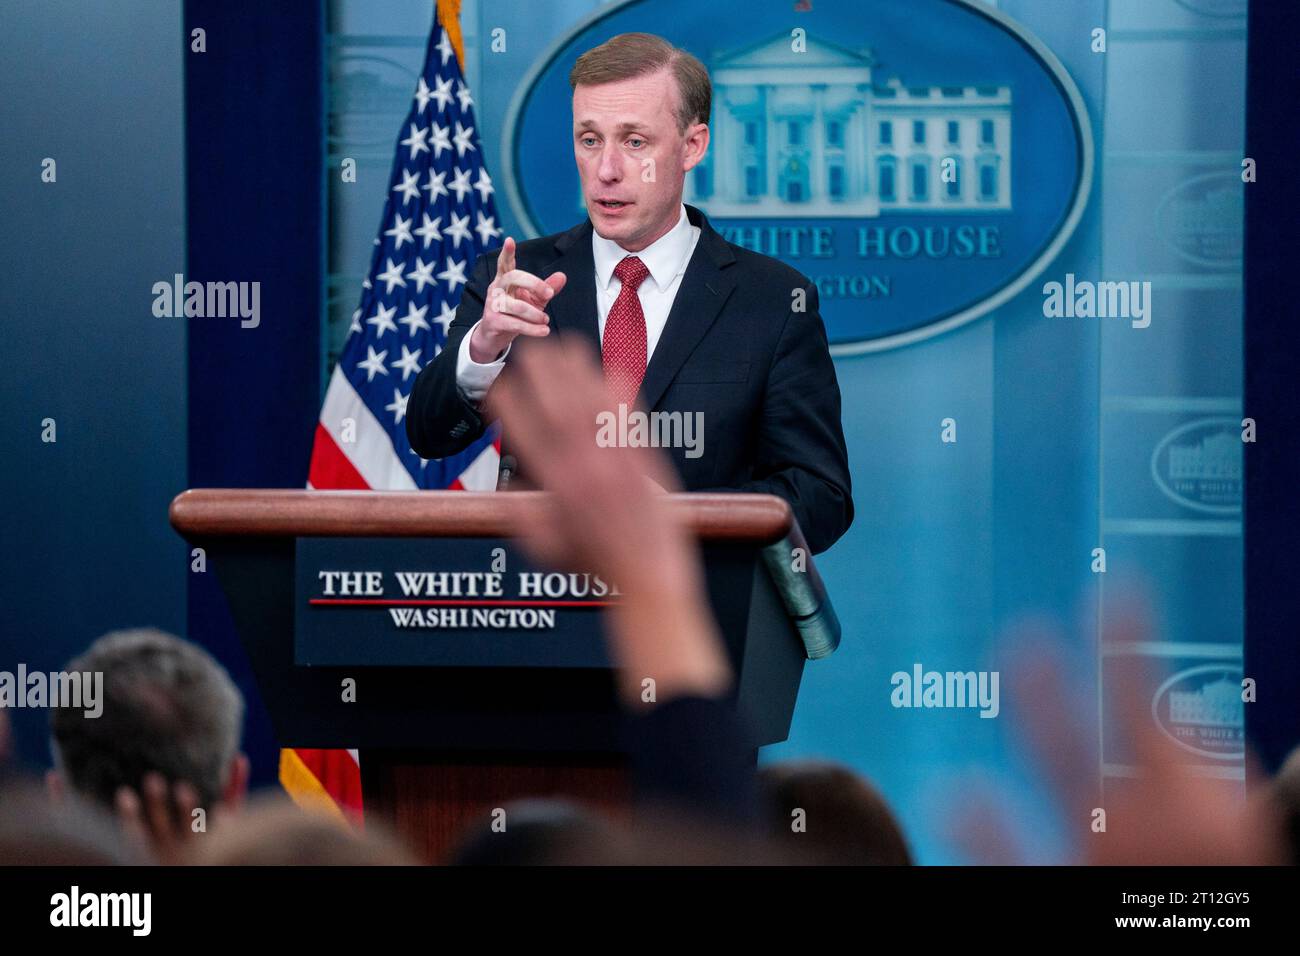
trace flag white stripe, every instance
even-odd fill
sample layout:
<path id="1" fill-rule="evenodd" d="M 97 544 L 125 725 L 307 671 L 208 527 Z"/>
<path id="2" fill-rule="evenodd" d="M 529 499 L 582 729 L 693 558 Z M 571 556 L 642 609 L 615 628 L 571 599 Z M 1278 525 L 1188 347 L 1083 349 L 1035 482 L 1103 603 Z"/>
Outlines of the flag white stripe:
<path id="1" fill-rule="evenodd" d="M 483 451 L 464 471 L 459 477 L 459 481 L 465 490 L 474 491 L 492 491 L 496 489 L 499 467 L 499 454 L 494 446 L 489 444 Z"/>
<path id="2" fill-rule="evenodd" d="M 400 461 L 388 435 L 340 369 L 335 367 L 320 415 L 320 423 L 331 436 L 340 450 L 373 490 L 416 490 L 416 485 L 410 474 Z M 349 418 L 355 423 L 354 433 L 355 441 L 344 441 L 344 423 Z"/>

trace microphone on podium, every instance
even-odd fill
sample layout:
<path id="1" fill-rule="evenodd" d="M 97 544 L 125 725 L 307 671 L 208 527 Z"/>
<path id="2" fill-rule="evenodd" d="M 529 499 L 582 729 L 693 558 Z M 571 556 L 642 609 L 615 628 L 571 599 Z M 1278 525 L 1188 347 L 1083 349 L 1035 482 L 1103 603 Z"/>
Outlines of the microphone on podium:
<path id="1" fill-rule="evenodd" d="M 505 491 L 507 490 L 517 468 L 517 461 L 514 455 L 508 454 L 501 456 L 496 491 Z"/>

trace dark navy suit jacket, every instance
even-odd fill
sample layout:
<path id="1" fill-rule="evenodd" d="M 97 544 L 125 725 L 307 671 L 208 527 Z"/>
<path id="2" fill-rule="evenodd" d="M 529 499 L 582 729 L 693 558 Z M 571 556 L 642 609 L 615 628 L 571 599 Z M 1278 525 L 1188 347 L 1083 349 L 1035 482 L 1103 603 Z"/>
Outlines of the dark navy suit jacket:
<path id="1" fill-rule="evenodd" d="M 762 492 L 778 495 L 789 502 L 813 552 L 825 551 L 847 530 L 853 517 L 849 468 L 841 421 L 841 397 L 818 304 L 817 289 L 806 276 L 780 262 L 725 241 L 697 208 L 687 205 L 688 219 L 702 230 L 642 383 L 637 400 L 649 411 L 703 412 L 703 454 L 691 459 L 684 448 L 666 449 L 686 490 Z M 463 338 L 482 315 L 487 288 L 495 273 L 498 250 L 479 256 L 440 354 L 420 372 L 409 399 L 406 422 L 411 447 L 425 459 L 458 453 L 482 435 L 489 422 L 456 388 L 456 361 Z M 584 337 L 598 357 L 600 350 L 591 225 L 590 219 L 569 231 L 517 244 L 516 266 L 541 277 L 564 271 L 568 283 L 548 308 L 554 338 Z M 529 347 L 530 338 L 519 336 L 510 350 Z M 502 454 L 509 453 L 509 435 L 503 435 Z M 796 308 L 796 290 L 803 290 L 802 308 Z"/>

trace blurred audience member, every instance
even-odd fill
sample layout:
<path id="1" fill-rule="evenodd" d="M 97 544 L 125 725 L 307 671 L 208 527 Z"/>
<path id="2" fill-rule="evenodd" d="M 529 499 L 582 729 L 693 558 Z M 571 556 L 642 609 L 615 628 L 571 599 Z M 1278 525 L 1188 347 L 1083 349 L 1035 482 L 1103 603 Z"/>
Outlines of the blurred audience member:
<path id="1" fill-rule="evenodd" d="M 1013 644 L 1027 649 L 1015 654 L 1003 686 L 1016 688 L 1011 709 L 1014 723 L 1057 794 L 1064 821 L 1075 848 L 1073 862 L 1097 865 L 1269 865 L 1286 862 L 1281 821 L 1271 801 L 1247 798 L 1221 781 L 1199 773 L 1152 719 L 1150 701 L 1151 674 L 1144 673 L 1141 655 L 1119 653 L 1122 646 L 1140 646 L 1162 639 L 1149 624 L 1150 614 L 1142 598 L 1111 599 L 1101 643 L 1128 666 L 1108 669 L 1103 704 L 1114 739 L 1125 741 L 1130 763 L 1141 770 L 1131 778 L 1107 780 L 1103 790 L 1099 782 L 1095 716 L 1088 717 L 1095 705 L 1067 676 L 1069 671 L 1054 649 L 1067 646 L 1054 622 L 1028 622 L 1011 635 Z M 967 846 L 980 862 L 1024 862 L 1011 847 L 991 845 L 991 835 L 1012 836 L 1016 831 L 1003 816 L 1009 801 L 988 795 L 967 800 L 952 832 L 967 834 Z"/>
<path id="2" fill-rule="evenodd" d="M 223 668 L 203 649 L 156 629 L 116 631 L 99 638 L 86 652 L 68 664 L 68 670 L 103 674 L 103 705 L 100 717 L 88 718 L 79 710 L 63 709 L 52 711 L 54 769 L 47 776 L 48 789 L 57 800 L 70 794 L 115 812 L 127 833 L 150 846 L 162 862 L 173 862 L 182 856 L 186 842 L 197 832 L 207 832 L 222 814 L 237 812 L 246 794 L 249 772 L 248 759 L 239 752 L 244 708 L 241 696 Z"/>
<path id="3" fill-rule="evenodd" d="M 761 768 L 758 776 L 771 836 L 793 850 L 804 853 L 817 862 L 846 865 L 912 865 L 912 861 L 901 827 L 882 797 L 869 783 L 843 765 L 820 761 L 789 761 Z"/>
<path id="4" fill-rule="evenodd" d="M 0 790 L 0 866 L 24 865 L 47 866 L 96 866 L 148 862 L 136 849 L 128 845 L 111 816 L 99 808 L 79 801 L 51 802 L 45 790 L 35 781 L 7 781 Z"/>
<path id="5" fill-rule="evenodd" d="M 194 842 L 187 862 L 199 865 L 262 866 L 360 866 L 419 865 L 419 860 L 380 824 L 368 820 L 364 831 L 355 828 L 332 815 L 305 811 L 287 799 L 279 796 L 253 800 L 239 816 L 238 824 L 221 827 L 203 840 Z"/>
<path id="6" fill-rule="evenodd" d="M 1280 769 L 1271 786 L 1271 793 L 1276 811 L 1281 817 L 1281 824 L 1289 855 L 1288 862 L 1294 865 L 1300 865 L 1300 748 L 1293 750 Z"/>
<path id="7" fill-rule="evenodd" d="M 665 812 L 666 807 L 643 808 L 634 818 L 611 820 L 598 811 L 560 799 L 539 799 L 506 804 L 504 829 L 493 833 L 488 821 L 468 832 L 452 861 L 454 865 L 714 866 L 807 864 L 825 862 L 757 832 L 680 813 Z"/>
<path id="8" fill-rule="evenodd" d="M 502 828 L 494 832 L 491 820 L 467 831 L 451 862 L 455 865 L 477 866 L 488 865 L 626 865 L 636 861 L 627 833 L 598 813 L 562 799 L 531 799 L 510 803 L 503 807 Z"/>

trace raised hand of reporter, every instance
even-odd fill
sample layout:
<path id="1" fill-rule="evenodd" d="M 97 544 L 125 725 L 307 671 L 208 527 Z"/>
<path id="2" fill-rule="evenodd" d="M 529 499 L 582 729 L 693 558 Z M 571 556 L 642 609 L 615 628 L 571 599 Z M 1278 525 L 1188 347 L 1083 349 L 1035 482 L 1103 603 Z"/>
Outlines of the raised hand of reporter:
<path id="1" fill-rule="evenodd" d="M 662 492 L 681 489 L 671 465 L 658 450 L 646 447 L 601 447 L 596 440 L 598 415 L 612 403 L 594 356 L 583 343 L 538 343 L 514 360 L 514 375 L 500 379 L 492 400 L 528 473 L 548 493 L 547 506 L 539 515 L 527 499 L 506 495 L 517 508 L 523 546 L 540 565 L 596 572 L 619 587 L 622 596 L 609 610 L 611 655 L 619 666 L 625 703 L 638 705 L 643 679 L 654 678 L 659 702 L 678 695 L 716 696 L 725 692 L 732 675 L 706 599 L 699 553 Z"/>

